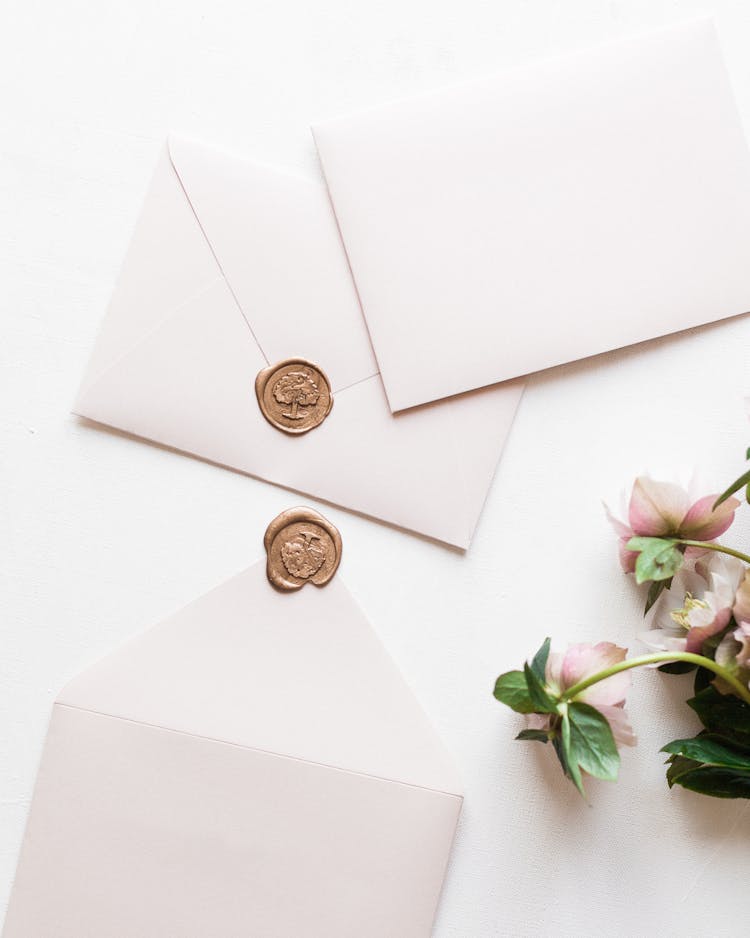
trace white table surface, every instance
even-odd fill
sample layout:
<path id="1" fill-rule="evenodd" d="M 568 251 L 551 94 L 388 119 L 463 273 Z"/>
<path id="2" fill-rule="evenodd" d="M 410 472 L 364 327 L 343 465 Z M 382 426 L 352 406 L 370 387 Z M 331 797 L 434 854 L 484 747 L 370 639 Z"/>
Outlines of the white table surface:
<path id="1" fill-rule="evenodd" d="M 261 537 L 269 518 L 300 499 L 272 486 L 81 423 L 68 412 L 164 135 L 169 127 L 310 174 L 319 173 L 308 121 L 518 62 L 713 11 L 744 120 L 750 128 L 750 7 L 741 0 L 718 2 L 559 0 L 382 0 L 364 5 L 345 0 L 112 2 L 7 0 L 0 9 L 0 316 L 0 919 L 9 893 L 52 700 L 65 681 L 125 640 L 261 556 Z M 698 465 L 715 488 L 739 473 L 750 434 L 741 396 L 750 388 L 750 319 L 742 318 L 543 373 L 531 379 L 472 547 L 465 555 L 339 510 L 322 508 L 344 533 L 346 550 L 341 572 L 459 762 L 468 794 L 434 932 L 442 938 L 493 936 L 725 936 L 746 934 L 750 815 L 745 803 L 715 801 L 665 787 L 659 746 L 695 726 L 683 703 L 687 685 L 651 672 L 636 676 L 629 706 L 641 745 L 625 753 L 618 785 L 592 784 L 589 807 L 559 775 L 551 751 L 511 741 L 519 721 L 490 697 L 496 673 L 518 665 L 548 633 L 558 642 L 610 639 L 633 645 L 642 598 L 618 569 L 614 542 L 599 505 L 639 471 Z M 732 536 L 750 538 L 747 515 Z"/>

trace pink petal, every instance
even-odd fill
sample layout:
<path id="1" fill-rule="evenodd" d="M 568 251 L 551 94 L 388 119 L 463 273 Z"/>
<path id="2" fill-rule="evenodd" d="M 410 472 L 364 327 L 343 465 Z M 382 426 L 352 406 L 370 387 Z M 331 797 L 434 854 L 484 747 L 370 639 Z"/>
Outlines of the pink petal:
<path id="1" fill-rule="evenodd" d="M 618 746 L 634 746 L 638 741 L 636 737 L 627 715 L 622 707 L 596 707 L 602 716 L 606 718 L 616 742 Z"/>
<path id="2" fill-rule="evenodd" d="M 736 619 L 739 624 L 746 623 L 750 623 L 750 571 L 747 571 L 740 585 L 735 597 L 733 612 Z"/>
<path id="3" fill-rule="evenodd" d="M 725 532 L 733 522 L 735 511 L 739 506 L 740 502 L 735 498 L 729 498 L 713 511 L 712 507 L 719 495 L 707 495 L 695 502 L 688 511 L 679 527 L 679 533 L 691 539 L 706 541 L 715 539 Z"/>
<path id="4" fill-rule="evenodd" d="M 570 646 L 564 657 L 562 671 L 562 687 L 569 688 L 583 679 L 624 660 L 627 650 L 609 642 L 601 642 L 595 645 L 581 644 Z M 615 705 L 623 701 L 630 685 L 630 673 L 622 672 L 596 684 L 582 692 L 575 698 L 593 706 L 604 705 Z"/>
<path id="5" fill-rule="evenodd" d="M 643 536 L 658 536 L 676 533 L 689 508 L 688 495 L 680 486 L 672 483 L 655 481 L 643 476 L 636 479 L 632 491 L 629 508 L 629 522 L 635 534 Z"/>
<path id="6" fill-rule="evenodd" d="M 614 529 L 619 538 L 631 537 L 633 533 L 631 527 L 615 517 L 608 505 L 604 503 L 605 512 L 607 519 Z"/>
<path id="7" fill-rule="evenodd" d="M 621 567 L 624 572 L 628 574 L 634 573 L 639 552 L 628 549 L 626 545 L 630 538 L 630 535 L 625 539 L 621 539 L 618 543 L 618 556 Z"/>
<path id="8" fill-rule="evenodd" d="M 702 645 L 706 640 L 724 629 L 728 623 L 731 613 L 731 609 L 723 609 L 718 612 L 713 620 L 706 625 L 690 629 L 687 633 L 686 638 L 686 650 L 693 653 L 700 654 L 702 649 Z"/>

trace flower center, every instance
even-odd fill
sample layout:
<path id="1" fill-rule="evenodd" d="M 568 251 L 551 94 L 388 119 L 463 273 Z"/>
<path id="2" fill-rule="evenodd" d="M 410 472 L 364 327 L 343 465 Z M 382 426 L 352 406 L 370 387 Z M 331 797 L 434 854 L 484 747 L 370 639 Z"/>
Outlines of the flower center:
<path id="1" fill-rule="evenodd" d="M 703 600 L 696 598 L 688 591 L 685 595 L 684 604 L 682 608 L 671 611 L 670 616 L 675 623 L 686 630 L 690 630 L 689 616 L 692 610 L 697 608 L 704 609 L 709 608 L 708 603 Z"/>

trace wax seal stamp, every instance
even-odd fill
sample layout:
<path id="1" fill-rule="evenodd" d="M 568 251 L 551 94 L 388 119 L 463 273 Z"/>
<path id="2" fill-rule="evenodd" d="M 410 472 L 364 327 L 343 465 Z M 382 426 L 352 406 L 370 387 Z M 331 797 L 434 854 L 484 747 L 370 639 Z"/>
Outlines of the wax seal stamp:
<path id="1" fill-rule="evenodd" d="M 309 582 L 320 587 L 325 585 L 332 579 L 339 565 L 342 548 L 341 537 L 336 527 L 315 510 L 301 507 L 284 511 L 270 523 L 263 538 L 267 556 L 267 576 L 273 586 L 282 591 L 296 591 Z"/>
<path id="2" fill-rule="evenodd" d="M 257 376 L 255 385 L 257 398 L 261 411 L 268 422 L 281 431 L 291 434 L 302 434 L 320 425 L 330 413 L 333 403 L 333 398 L 328 378 L 318 366 L 301 358 L 284 360 L 261 370 Z"/>

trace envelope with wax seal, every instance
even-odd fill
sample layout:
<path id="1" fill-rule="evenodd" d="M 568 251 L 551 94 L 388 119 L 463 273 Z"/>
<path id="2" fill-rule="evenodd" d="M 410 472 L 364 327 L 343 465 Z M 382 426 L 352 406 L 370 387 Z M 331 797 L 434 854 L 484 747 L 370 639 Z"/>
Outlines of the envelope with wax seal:
<path id="1" fill-rule="evenodd" d="M 395 418 L 390 413 L 328 196 L 323 184 L 241 160 L 181 137 L 171 137 L 160 159 L 74 409 L 76 414 L 463 548 L 469 544 L 523 389 L 519 382 L 455 399 L 446 405 L 422 408 Z M 263 395 L 259 374 L 291 360 L 302 362 L 268 387 L 276 393 Z M 291 433 L 301 417 L 316 407 L 315 425 L 305 433 Z M 323 409 L 320 382 L 326 382 L 332 398 Z M 307 395 L 294 381 L 307 386 L 314 377 L 317 391 Z"/>
<path id="2" fill-rule="evenodd" d="M 308 585 L 296 593 L 279 594 L 266 580 L 265 563 L 257 563 L 73 679 L 55 702 L 3 934 L 4 938 L 238 938 L 242 936 L 326 938 L 429 938 L 462 801 L 462 786 L 449 754 L 339 576 L 323 588 Z"/>
<path id="3" fill-rule="evenodd" d="M 750 157 L 714 28 L 707 19 L 636 37 L 315 125 L 314 134 L 391 407 L 395 411 L 750 310 Z"/>

